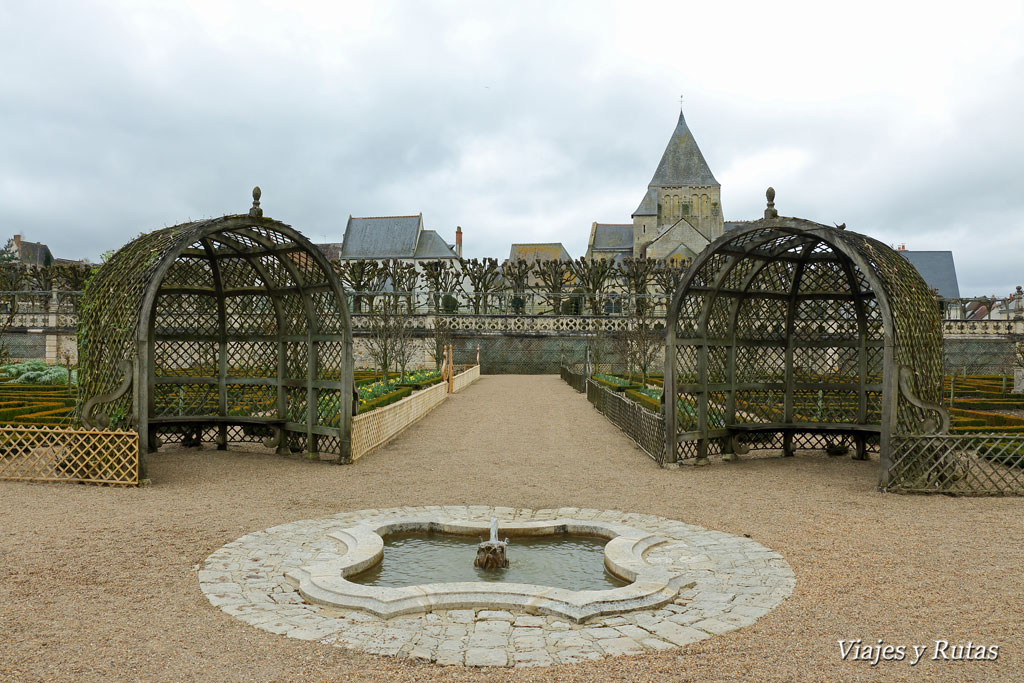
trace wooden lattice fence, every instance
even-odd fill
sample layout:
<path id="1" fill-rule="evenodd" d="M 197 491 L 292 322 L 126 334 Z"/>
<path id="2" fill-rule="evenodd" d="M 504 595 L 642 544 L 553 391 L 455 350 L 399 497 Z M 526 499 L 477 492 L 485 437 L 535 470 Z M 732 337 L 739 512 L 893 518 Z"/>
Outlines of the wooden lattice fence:
<path id="1" fill-rule="evenodd" d="M 475 365 L 454 376 L 452 380 L 452 389 L 453 393 L 457 393 L 477 380 L 480 376 L 480 365 Z"/>
<path id="2" fill-rule="evenodd" d="M 586 377 L 578 368 L 561 365 L 560 372 L 561 379 L 571 386 L 575 391 L 582 393 L 586 391 L 586 385 L 587 381 Z"/>
<path id="3" fill-rule="evenodd" d="M 0 479 L 7 480 L 43 482 L 74 482 L 123 485 L 139 485 L 139 447 L 138 434 L 133 431 L 88 430 L 58 427 L 33 427 L 12 425 L 0 427 Z"/>
<path id="4" fill-rule="evenodd" d="M 653 459 L 660 464 L 664 462 L 665 442 L 665 422 L 662 416 L 646 409 L 637 403 L 592 381 L 586 381 L 586 395 L 591 404 L 622 431 Z"/>
<path id="5" fill-rule="evenodd" d="M 917 493 L 941 493 L 959 495 L 1024 495 L 1024 435 L 967 434 L 958 435 L 896 436 L 891 443 L 891 461 L 888 490 Z"/>

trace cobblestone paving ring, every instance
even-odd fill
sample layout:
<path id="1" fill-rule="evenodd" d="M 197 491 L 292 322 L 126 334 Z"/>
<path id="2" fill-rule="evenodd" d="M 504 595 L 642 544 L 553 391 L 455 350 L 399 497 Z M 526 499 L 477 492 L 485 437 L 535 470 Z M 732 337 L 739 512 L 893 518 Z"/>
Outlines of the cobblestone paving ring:
<path id="1" fill-rule="evenodd" d="M 541 666 L 674 648 L 747 626 L 789 597 L 796 582 L 791 569 L 779 554 L 749 539 L 656 516 L 577 508 L 535 510 L 480 506 L 427 506 L 361 510 L 322 519 L 299 521 L 248 534 L 222 547 L 208 557 L 197 572 L 201 589 L 213 605 L 254 626 L 273 633 L 385 655 L 410 657 L 447 665 L 488 666 Z M 487 524 L 494 515 L 503 529 L 552 527 L 585 530 L 613 539 L 606 548 L 606 561 L 637 574 L 634 584 L 611 591 L 557 591 L 533 585 L 513 595 L 490 584 L 455 584 L 468 590 L 445 590 L 443 584 L 417 589 L 419 600 L 399 602 L 401 608 L 380 608 L 380 598 L 406 589 L 374 589 L 349 583 L 341 577 L 347 566 L 365 565 L 368 551 L 379 552 L 377 532 L 424 525 L 462 527 Z M 453 592 L 471 594 L 472 607 L 449 602 Z M 612 600 L 618 592 L 642 598 Z M 555 594 L 559 600 L 537 600 Z M 589 601 L 576 599 L 586 593 Z"/>

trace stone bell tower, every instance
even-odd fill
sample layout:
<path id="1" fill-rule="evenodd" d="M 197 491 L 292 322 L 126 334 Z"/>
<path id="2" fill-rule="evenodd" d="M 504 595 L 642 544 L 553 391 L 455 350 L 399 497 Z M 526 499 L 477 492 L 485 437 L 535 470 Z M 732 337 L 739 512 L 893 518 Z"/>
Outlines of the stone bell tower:
<path id="1" fill-rule="evenodd" d="M 685 120 L 681 111 L 678 121 L 644 197 L 633 216 L 634 227 L 633 255 L 654 258 L 692 257 L 724 232 L 720 185 L 713 175 Z"/>

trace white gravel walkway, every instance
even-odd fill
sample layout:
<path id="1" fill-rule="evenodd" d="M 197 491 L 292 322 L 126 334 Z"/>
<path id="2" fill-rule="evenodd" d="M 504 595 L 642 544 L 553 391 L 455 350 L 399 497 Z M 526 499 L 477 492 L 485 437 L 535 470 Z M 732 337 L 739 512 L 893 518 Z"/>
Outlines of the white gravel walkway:
<path id="1" fill-rule="evenodd" d="M 0 482 L 0 680 L 289 680 L 475 680 L 556 681 L 633 680 L 1020 680 L 1024 618 L 1024 500 L 905 496 L 877 493 L 877 463 L 811 454 L 666 471 L 661 469 L 556 376 L 484 376 L 386 447 L 348 467 L 305 462 L 258 451 L 166 451 L 152 458 L 153 487 L 133 489 Z M 256 530 L 358 510 L 407 505 L 489 505 L 536 509 L 579 507 L 659 516 L 754 539 L 782 555 L 797 576 L 791 598 L 748 627 L 680 648 L 532 669 L 472 669 L 370 655 L 261 631 L 209 605 L 193 569 L 224 544 Z M 905 660 L 877 663 L 841 659 L 839 639 L 930 646 L 937 640 L 1000 646 L 998 661 Z"/>

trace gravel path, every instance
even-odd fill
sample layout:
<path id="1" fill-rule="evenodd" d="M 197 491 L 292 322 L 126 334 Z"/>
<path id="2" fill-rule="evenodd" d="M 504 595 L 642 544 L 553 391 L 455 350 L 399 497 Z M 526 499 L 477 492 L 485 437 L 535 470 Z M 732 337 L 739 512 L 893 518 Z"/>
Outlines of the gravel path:
<path id="1" fill-rule="evenodd" d="M 0 483 L 0 680 L 684 680 L 688 679 L 863 680 L 914 679 L 1019 680 L 1024 602 L 1024 500 L 901 496 L 876 493 L 877 463 L 812 455 L 663 471 L 557 377 L 485 376 L 384 448 L 347 467 L 301 462 L 261 452 L 167 451 L 152 457 L 153 487 L 134 489 Z M 783 554 L 798 580 L 791 598 L 750 627 L 678 650 L 526 671 L 463 669 L 367 655 L 262 632 L 213 608 L 201 592 L 192 568 L 225 543 L 252 531 L 288 522 L 365 508 L 440 504 L 545 508 L 575 506 L 654 514 L 749 537 Z M 841 661 L 838 639 L 907 646 L 931 646 L 919 664 Z M 999 646 L 999 661 L 931 661 L 934 640 Z"/>

